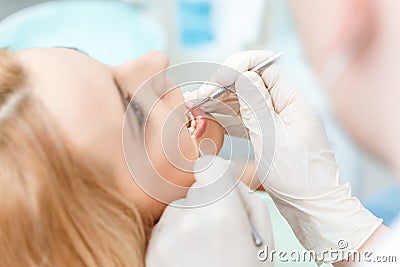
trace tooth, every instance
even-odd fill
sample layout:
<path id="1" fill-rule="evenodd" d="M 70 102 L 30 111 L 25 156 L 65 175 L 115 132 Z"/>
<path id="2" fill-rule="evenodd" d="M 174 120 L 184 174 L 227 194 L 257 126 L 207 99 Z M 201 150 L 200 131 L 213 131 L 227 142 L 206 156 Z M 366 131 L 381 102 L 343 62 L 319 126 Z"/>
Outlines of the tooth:
<path id="1" fill-rule="evenodd" d="M 191 127 L 196 128 L 196 120 L 193 118 L 191 121 Z"/>
<path id="2" fill-rule="evenodd" d="M 196 124 L 195 119 L 192 113 L 190 111 L 187 115 L 188 121 L 188 126 L 189 124 L 188 130 L 191 136 L 192 134 L 193 136 L 193 134 L 195 130 L 195 126 Z"/>

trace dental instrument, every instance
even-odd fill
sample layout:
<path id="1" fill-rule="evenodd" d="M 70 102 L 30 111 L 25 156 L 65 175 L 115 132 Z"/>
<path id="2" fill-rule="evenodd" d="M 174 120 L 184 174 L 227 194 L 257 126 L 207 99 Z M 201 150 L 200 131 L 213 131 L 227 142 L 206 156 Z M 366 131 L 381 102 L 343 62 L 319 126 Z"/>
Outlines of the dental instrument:
<path id="1" fill-rule="evenodd" d="M 253 240 L 253 242 L 256 247 L 260 247 L 264 242 L 261 236 L 258 232 L 252 221 L 251 216 L 251 214 L 248 209 L 245 209 L 246 211 L 247 216 L 250 229 L 250 234 Z M 239 190 L 239 198 L 244 208 L 247 205 L 244 196 L 241 194 L 245 194 L 249 192 L 242 192 L 247 190 L 243 190 L 243 191 Z M 241 186 L 239 183 L 237 186 Z"/>
<path id="2" fill-rule="evenodd" d="M 202 105 L 211 100 L 217 99 L 220 96 L 229 91 L 233 93 L 234 85 L 235 84 L 232 84 L 228 86 L 224 86 L 220 87 L 213 92 L 207 97 L 201 100 L 201 101 L 187 109 L 186 114 L 190 113 L 193 109 Z M 249 70 L 250 71 L 256 72 L 257 74 L 261 75 L 266 68 L 272 64 L 278 59 L 282 56 L 282 53 L 277 53 L 262 62 Z"/>

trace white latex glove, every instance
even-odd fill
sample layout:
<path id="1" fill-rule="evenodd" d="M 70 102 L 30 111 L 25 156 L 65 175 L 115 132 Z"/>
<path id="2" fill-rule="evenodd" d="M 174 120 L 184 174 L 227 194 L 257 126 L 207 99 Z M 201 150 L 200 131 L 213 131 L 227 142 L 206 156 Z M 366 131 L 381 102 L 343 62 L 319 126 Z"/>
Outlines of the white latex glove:
<path id="1" fill-rule="evenodd" d="M 228 161 L 217 157 L 210 167 L 200 171 L 205 162 L 213 157 L 206 155 L 195 163 L 195 170 L 199 171 L 195 176 L 196 181 L 189 190 L 186 198 L 175 201 L 167 207 L 153 231 L 148 248 L 146 260 L 149 267 L 179 267 L 230 266 L 234 267 L 251 266 L 272 266 L 271 261 L 261 262 L 256 255 L 258 251 L 266 247 L 273 250 L 273 240 L 267 205 L 261 198 L 254 194 L 250 194 L 246 187 L 240 183 L 224 197 L 210 204 L 194 208 L 192 206 L 211 201 L 210 195 L 219 195 L 218 191 L 226 186 L 230 187 L 238 182 L 233 168 Z M 249 215 L 253 224 L 264 241 L 260 247 L 255 246 L 250 232 Z M 207 187 L 217 179 L 224 182 L 217 188 Z M 174 207 L 176 206 L 191 206 L 191 208 Z"/>
<path id="2" fill-rule="evenodd" d="M 272 55 L 270 51 L 248 51 L 236 55 L 225 61 L 233 68 L 244 74 L 240 75 L 228 71 L 221 81 L 222 85 L 228 85 L 235 82 L 236 92 L 239 97 L 240 115 L 249 132 L 251 141 L 254 146 L 258 177 L 263 180 L 263 185 L 274 201 L 279 210 L 289 223 L 297 237 L 306 249 L 315 251 L 318 257 L 317 261 L 322 259 L 324 250 L 333 249 L 344 251 L 356 250 L 364 243 L 381 224 L 382 220 L 377 218 L 364 208 L 358 199 L 351 196 L 350 186 L 340 181 L 339 170 L 335 160 L 334 154 L 330 149 L 324 128 L 318 116 L 310 111 L 298 90 L 287 83 L 283 78 L 283 74 L 276 64 L 265 70 L 262 77 L 247 70 Z M 326 254 L 323 262 L 330 262 Z M 270 126 L 272 120 L 275 127 Z"/>
<path id="3" fill-rule="evenodd" d="M 236 81 L 232 77 L 236 78 L 245 70 L 247 70 L 259 64 L 267 58 L 273 55 L 273 52 L 259 51 L 246 51 L 230 57 L 225 61 L 221 65 L 213 77 L 210 77 L 209 83 L 205 83 L 197 90 L 183 93 L 186 104 L 195 103 L 209 96 L 217 88 L 214 84 L 216 83 L 222 86 L 227 86 L 232 84 Z M 225 129 L 228 135 L 243 138 L 248 138 L 248 133 L 240 118 L 240 108 L 238 99 L 235 93 L 227 92 L 219 97 L 218 99 L 207 102 L 200 107 L 205 112 L 211 114 Z"/>

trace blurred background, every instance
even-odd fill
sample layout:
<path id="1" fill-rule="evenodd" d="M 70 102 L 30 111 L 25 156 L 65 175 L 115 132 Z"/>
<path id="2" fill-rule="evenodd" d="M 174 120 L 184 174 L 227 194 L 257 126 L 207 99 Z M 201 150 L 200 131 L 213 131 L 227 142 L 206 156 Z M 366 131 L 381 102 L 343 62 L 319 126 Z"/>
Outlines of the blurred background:
<path id="1" fill-rule="evenodd" d="M 288 79 L 298 86 L 309 103 L 322 117 L 326 126 L 332 148 L 335 151 L 343 179 L 351 183 L 354 193 L 379 216 L 385 216 L 385 212 L 377 205 L 394 180 L 389 171 L 373 157 L 361 149 L 349 138 L 333 115 L 329 103 L 325 98 L 318 78 L 310 67 L 298 37 L 290 6 L 285 0 L 252 0 L 240 1 L 218 0 L 186 0 L 74 1 L 0 0 L 0 46 L 6 46 L 16 49 L 31 47 L 73 46 L 82 49 L 98 60 L 110 64 L 117 64 L 153 49 L 160 50 L 167 54 L 171 61 L 171 65 L 191 61 L 204 61 L 221 62 L 230 55 L 243 50 L 258 49 L 280 51 L 284 53 L 282 63 L 285 67 Z M 268 200 L 272 210 L 275 239 L 277 249 L 301 249 L 285 222 L 274 208 L 272 202 Z M 236 148 L 247 149 L 247 144 L 242 140 L 234 140 Z M 295 265 L 292 263 L 281 263 L 276 266 Z M 221 151 L 223 157 L 227 152 L 226 148 Z M 385 221 L 388 225 L 391 219 L 390 215 Z M 241 153 L 236 153 L 235 157 L 240 159 Z"/>

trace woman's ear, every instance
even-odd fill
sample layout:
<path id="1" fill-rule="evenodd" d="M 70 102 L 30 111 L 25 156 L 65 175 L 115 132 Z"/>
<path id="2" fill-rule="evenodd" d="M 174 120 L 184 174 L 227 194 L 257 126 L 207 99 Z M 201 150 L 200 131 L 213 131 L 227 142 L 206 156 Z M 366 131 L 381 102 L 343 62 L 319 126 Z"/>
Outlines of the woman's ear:
<path id="1" fill-rule="evenodd" d="M 372 1 L 364 0 L 327 0 L 323 1 L 309 0 L 291 0 L 292 11 L 298 32 L 305 47 L 304 48 L 312 64 L 317 68 L 323 66 L 327 59 L 333 54 L 337 54 L 343 52 L 347 52 L 348 49 L 360 49 L 361 45 L 365 45 L 374 32 L 375 18 Z"/>

